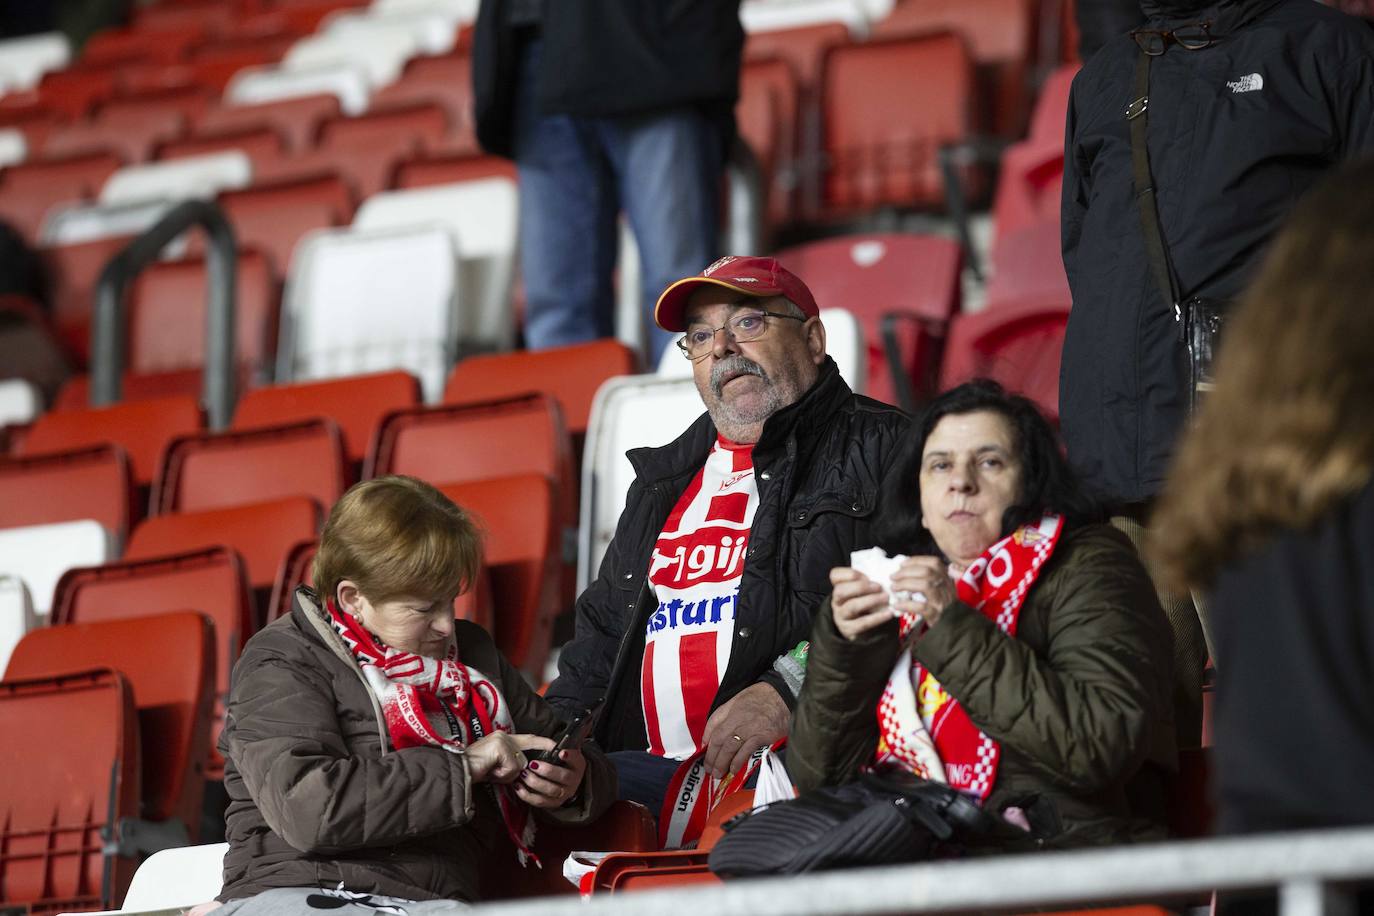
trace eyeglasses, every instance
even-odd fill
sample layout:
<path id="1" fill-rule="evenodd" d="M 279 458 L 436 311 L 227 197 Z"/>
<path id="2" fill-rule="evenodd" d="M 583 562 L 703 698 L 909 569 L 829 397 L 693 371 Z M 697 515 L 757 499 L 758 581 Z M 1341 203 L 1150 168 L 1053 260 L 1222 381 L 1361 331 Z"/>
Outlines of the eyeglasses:
<path id="1" fill-rule="evenodd" d="M 1209 32 L 1212 25 L 1210 20 L 1185 25 L 1173 30 L 1134 29 L 1130 34 L 1142 51 L 1148 56 L 1158 56 L 1163 55 L 1170 43 L 1176 43 L 1186 50 L 1200 50 L 1211 46 L 1217 39 Z"/>
<path id="2" fill-rule="evenodd" d="M 734 315 L 721 326 L 713 329 L 699 328 L 690 330 L 675 343 L 685 357 L 692 361 L 697 361 L 710 354 L 713 348 L 716 334 L 724 330 L 737 342 L 749 342 L 762 337 L 769 328 L 768 318 L 794 319 L 803 323 L 810 319 L 793 315 L 763 311 L 746 311 Z"/>

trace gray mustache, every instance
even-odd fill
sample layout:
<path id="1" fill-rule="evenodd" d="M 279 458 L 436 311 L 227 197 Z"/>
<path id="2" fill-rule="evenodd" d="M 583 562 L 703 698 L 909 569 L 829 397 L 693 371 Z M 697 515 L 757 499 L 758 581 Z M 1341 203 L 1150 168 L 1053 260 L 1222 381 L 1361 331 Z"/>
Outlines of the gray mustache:
<path id="1" fill-rule="evenodd" d="M 717 398 L 722 397 L 722 387 L 727 376 L 743 374 L 755 375 L 767 381 L 768 377 L 760 365 L 740 354 L 735 354 L 720 361 L 713 366 L 710 379 L 710 389 Z"/>

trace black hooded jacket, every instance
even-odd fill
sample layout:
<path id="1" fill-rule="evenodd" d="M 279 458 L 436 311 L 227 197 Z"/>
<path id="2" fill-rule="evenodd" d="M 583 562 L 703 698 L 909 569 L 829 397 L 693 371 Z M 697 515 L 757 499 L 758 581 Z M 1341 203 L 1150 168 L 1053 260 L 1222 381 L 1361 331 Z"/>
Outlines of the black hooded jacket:
<path id="1" fill-rule="evenodd" d="M 910 421 L 898 409 L 852 393 L 828 357 L 816 382 L 799 400 L 768 418 L 752 458 L 759 495 L 740 585 L 732 649 L 712 710 L 755 682 L 772 683 L 790 708 L 796 697 L 773 667 L 774 660 L 809 637 L 815 610 L 830 592 L 829 569 L 847 563 L 850 550 L 872 546 L 870 528 L 883 476 Z M 596 738 L 604 750 L 642 749 L 647 745 L 639 677 L 645 646 L 645 626 L 658 604 L 648 580 L 652 550 L 672 508 L 704 462 L 718 435 L 708 413 L 704 414 L 675 441 L 662 447 L 634 449 L 627 454 L 637 475 L 598 574 L 576 603 L 576 635 L 559 656 L 559 676 L 549 687 L 545 699 L 566 716 L 578 713 L 605 694 L 607 703 L 597 725 Z"/>
<path id="2" fill-rule="evenodd" d="M 1228 0 L 1210 5 L 1145 0 L 1146 28 L 1166 30 L 1201 21 L 1210 21 L 1215 44 L 1197 51 L 1172 44 L 1151 63 L 1147 143 L 1161 226 L 1183 297 L 1234 299 L 1252 276 L 1267 243 L 1302 194 L 1331 166 L 1374 148 L 1374 33 L 1367 24 L 1311 0 Z M 1187 406 L 1186 353 L 1173 312 L 1151 277 L 1133 188 L 1130 137 L 1124 109 L 1133 98 L 1138 49 L 1130 35 L 1114 39 L 1089 61 L 1074 81 L 1068 115 L 1062 209 L 1063 256 L 1073 296 L 1061 367 L 1060 412 L 1070 458 L 1091 484 L 1116 503 L 1146 502 L 1159 490 Z"/>

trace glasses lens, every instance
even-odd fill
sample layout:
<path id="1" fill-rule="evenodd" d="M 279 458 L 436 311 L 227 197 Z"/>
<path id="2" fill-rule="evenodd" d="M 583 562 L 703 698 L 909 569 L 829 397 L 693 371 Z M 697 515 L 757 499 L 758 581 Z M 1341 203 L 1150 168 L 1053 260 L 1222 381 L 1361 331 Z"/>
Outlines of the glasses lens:
<path id="1" fill-rule="evenodd" d="M 1131 33 L 1133 38 L 1144 53 L 1151 56 L 1157 56 L 1164 53 L 1166 40 L 1164 33 L 1152 30 L 1136 30 Z"/>
<path id="2" fill-rule="evenodd" d="M 738 341 L 749 341 L 759 338 L 767 329 L 767 317 L 760 313 L 751 313 L 747 312 L 733 316 L 728 322 L 731 335 Z"/>
<path id="3" fill-rule="evenodd" d="M 1205 22 L 1182 27 L 1174 32 L 1174 38 L 1178 44 L 1188 50 L 1198 50 L 1208 47 L 1212 42 L 1208 26 Z"/>

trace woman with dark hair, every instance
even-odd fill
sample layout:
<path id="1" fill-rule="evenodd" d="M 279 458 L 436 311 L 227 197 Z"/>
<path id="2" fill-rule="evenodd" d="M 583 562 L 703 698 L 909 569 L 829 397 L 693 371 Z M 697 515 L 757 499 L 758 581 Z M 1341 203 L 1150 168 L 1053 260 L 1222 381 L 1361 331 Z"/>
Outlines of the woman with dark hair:
<path id="1" fill-rule="evenodd" d="M 1332 174 L 1298 205 L 1227 327 L 1212 390 L 1179 450 L 1160 503 L 1151 547 L 1169 586 L 1207 591 L 1216 643 L 1215 783 L 1220 831 L 1241 833 L 1374 823 L 1374 795 L 1367 786 L 1374 769 L 1374 715 L 1368 701 L 1374 678 L 1374 364 L 1374 325 L 1368 304 L 1374 271 L 1374 159 Z"/>
<path id="2" fill-rule="evenodd" d="M 953 388 L 930 403 L 887 477 L 876 537 L 888 554 L 906 554 L 885 584 L 847 566 L 831 570 L 832 595 L 816 615 L 804 686 L 794 713 L 786 767 L 801 789 L 846 782 L 865 770 L 897 770 L 952 785 L 1021 829 L 1025 848 L 1083 846 L 1162 837 L 1163 781 L 1176 759 L 1170 696 L 1171 636 L 1150 579 L 1126 537 L 1100 521 L 1103 514 L 1085 494 L 1060 452 L 1053 430 L 1032 403 L 986 380 Z M 1003 849 L 1021 845 L 1003 836 L 995 842 Z"/>

